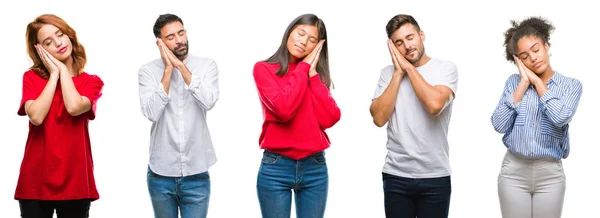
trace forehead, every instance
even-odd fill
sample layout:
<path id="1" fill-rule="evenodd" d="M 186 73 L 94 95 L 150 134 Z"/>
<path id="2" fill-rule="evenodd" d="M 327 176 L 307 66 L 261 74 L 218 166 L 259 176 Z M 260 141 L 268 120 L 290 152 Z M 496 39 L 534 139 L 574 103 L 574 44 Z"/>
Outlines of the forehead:
<path id="1" fill-rule="evenodd" d="M 537 43 L 539 45 L 543 44 L 542 43 L 542 41 L 540 38 L 533 35 L 527 35 L 529 36 L 525 36 L 518 40 L 517 45 L 517 51 L 520 52 L 529 50 L 529 49 Z"/>
<path id="2" fill-rule="evenodd" d="M 309 36 L 316 37 L 318 37 L 318 30 L 316 26 L 314 25 L 300 24 L 295 27 L 294 31 L 303 31 L 309 34 Z"/>
<path id="3" fill-rule="evenodd" d="M 49 37 L 55 34 L 59 29 L 53 25 L 49 24 L 44 24 L 39 30 L 37 36 L 38 41 L 41 42 L 48 37 Z"/>
<path id="4" fill-rule="evenodd" d="M 409 35 L 418 33 L 415 27 L 410 23 L 405 23 L 392 33 L 392 39 L 401 39 L 406 37 Z"/>
<path id="5" fill-rule="evenodd" d="M 160 29 L 161 35 L 165 36 L 167 35 L 176 33 L 183 29 L 183 24 L 178 21 L 174 21 L 167 24 Z"/>

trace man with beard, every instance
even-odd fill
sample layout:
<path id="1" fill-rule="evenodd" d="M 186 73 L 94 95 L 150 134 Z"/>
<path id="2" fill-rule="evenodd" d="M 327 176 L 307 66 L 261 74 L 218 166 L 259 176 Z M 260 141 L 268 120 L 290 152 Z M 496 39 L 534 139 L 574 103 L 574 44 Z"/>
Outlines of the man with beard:
<path id="1" fill-rule="evenodd" d="M 150 144 L 150 157 L 147 176 L 147 183 L 154 211 L 155 217 L 170 218 L 177 218 L 179 209 L 182 218 L 201 217 L 206 217 L 210 195 L 210 182 L 208 169 L 217 161 L 206 121 L 206 114 L 215 104 L 219 97 L 218 78 L 218 70 L 215 61 L 205 58 L 188 55 L 188 40 L 182 21 L 178 16 L 171 14 L 164 14 L 159 16 L 154 25 L 154 34 L 157 38 L 156 42 L 161 58 L 156 59 L 142 66 L 139 70 L 139 88 L 140 102 L 142 114 L 152 122 Z"/>
<path id="2" fill-rule="evenodd" d="M 388 47 L 393 64 L 383 68 L 370 108 L 374 123 L 380 128 L 387 123 L 387 148 L 388 152 L 383 169 L 383 178 L 384 200 L 386 217 L 402 218 L 407 217 L 440 218 L 448 216 L 451 188 L 447 133 L 451 115 L 452 103 L 457 86 L 457 69 L 454 63 L 431 58 L 425 53 L 424 46 L 425 34 L 412 16 L 401 14 L 394 17 L 387 23 Z"/>

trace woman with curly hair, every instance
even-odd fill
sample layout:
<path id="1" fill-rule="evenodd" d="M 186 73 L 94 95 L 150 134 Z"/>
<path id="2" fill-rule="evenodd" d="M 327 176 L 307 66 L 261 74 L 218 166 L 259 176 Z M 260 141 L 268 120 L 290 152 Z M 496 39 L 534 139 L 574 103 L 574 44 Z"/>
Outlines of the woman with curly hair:
<path id="1" fill-rule="evenodd" d="M 512 21 L 512 27 L 505 32 L 506 59 L 516 64 L 519 74 L 513 74 L 506 81 L 502 96 L 491 118 L 492 125 L 497 132 L 504 134 L 503 143 L 507 149 L 498 178 L 498 191 L 501 209 L 503 217 L 526 218 L 557 218 L 561 216 L 566 185 L 566 181 L 561 160 L 568 157 L 570 149 L 569 140 L 569 123 L 575 114 L 582 92 L 582 85 L 579 80 L 565 76 L 552 68 L 549 61 L 550 35 L 555 27 L 545 19 L 537 17 L 531 17 L 519 23 Z"/>

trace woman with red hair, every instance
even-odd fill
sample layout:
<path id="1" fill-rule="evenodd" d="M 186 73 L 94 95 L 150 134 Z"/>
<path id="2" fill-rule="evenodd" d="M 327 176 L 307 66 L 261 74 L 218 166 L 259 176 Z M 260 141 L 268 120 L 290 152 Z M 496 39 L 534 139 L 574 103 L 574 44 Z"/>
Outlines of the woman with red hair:
<path id="1" fill-rule="evenodd" d="M 62 19 L 54 15 L 46 14 L 38 17 L 28 25 L 26 30 L 27 50 L 33 64 L 23 76 L 22 98 L 18 112 L 20 116 L 29 116 L 29 131 L 15 195 L 15 199 L 19 201 L 22 218 L 35 217 L 52 217 L 55 209 L 58 217 L 81 218 L 89 216 L 90 202 L 98 199 L 93 172 L 93 164 L 87 123 L 95 118 L 96 103 L 102 94 L 103 81 L 97 76 L 88 74 L 82 70 L 87 62 L 84 48 L 77 40 L 76 32 Z"/>

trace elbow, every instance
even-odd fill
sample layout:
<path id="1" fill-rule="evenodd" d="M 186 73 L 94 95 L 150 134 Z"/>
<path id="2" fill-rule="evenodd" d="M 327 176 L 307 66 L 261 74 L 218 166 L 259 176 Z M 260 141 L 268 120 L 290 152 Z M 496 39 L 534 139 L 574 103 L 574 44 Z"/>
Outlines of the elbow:
<path id="1" fill-rule="evenodd" d="M 379 118 L 376 115 L 373 119 L 373 123 L 378 127 L 383 127 L 387 122 L 387 120 Z"/>
<path id="2" fill-rule="evenodd" d="M 33 117 L 30 117 L 30 122 L 35 126 L 40 126 L 43 122 L 44 119 L 37 118 Z"/>
<path id="3" fill-rule="evenodd" d="M 438 116 L 441 112 L 443 108 L 444 104 L 432 103 L 427 108 L 430 115 L 434 116 Z"/>
<path id="4" fill-rule="evenodd" d="M 70 105 L 65 105 L 65 108 L 69 115 L 74 117 L 83 114 L 85 112 L 81 106 L 72 104 Z"/>
<path id="5" fill-rule="evenodd" d="M 213 106 L 215 106 L 218 99 L 219 98 L 215 98 L 215 99 L 211 101 L 206 104 L 204 104 L 205 109 L 208 111 L 209 111 L 215 107 Z"/>

